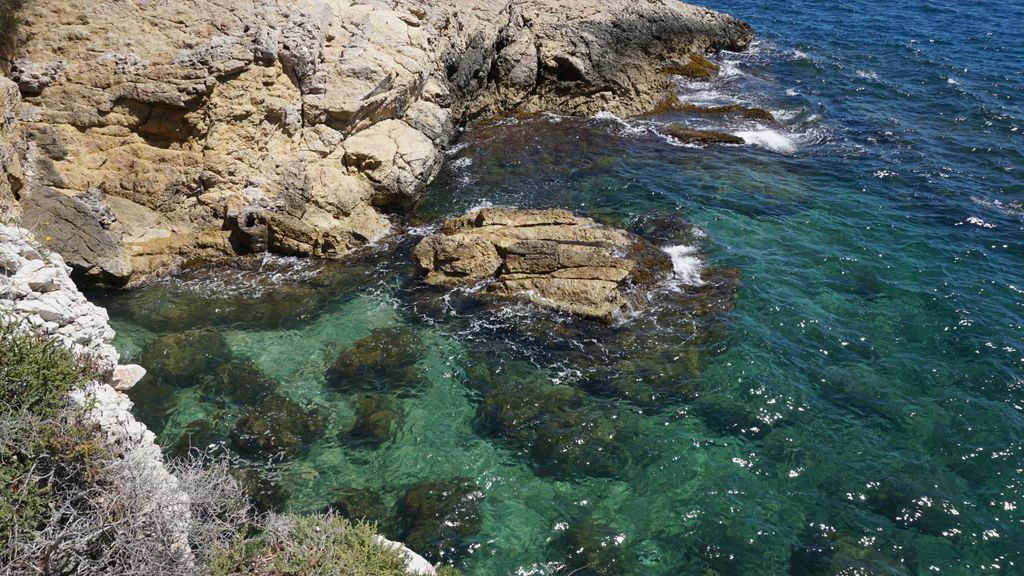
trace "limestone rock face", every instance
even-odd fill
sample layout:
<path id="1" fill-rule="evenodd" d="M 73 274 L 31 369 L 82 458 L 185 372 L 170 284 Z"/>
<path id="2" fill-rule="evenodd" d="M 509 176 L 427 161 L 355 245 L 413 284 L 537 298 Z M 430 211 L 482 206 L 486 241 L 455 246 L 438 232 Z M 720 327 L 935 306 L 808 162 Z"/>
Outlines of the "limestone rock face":
<path id="1" fill-rule="evenodd" d="M 0 162 L 8 177 L 0 185 L 0 205 L 5 215 L 21 209 L 40 242 L 60 252 L 78 273 L 109 284 L 123 284 L 189 259 L 264 251 L 335 258 L 392 233 L 396 216 L 415 204 L 440 167 L 441 153 L 460 122 L 483 116 L 549 111 L 588 115 L 604 109 L 623 116 L 649 111 L 670 94 L 669 74 L 709 50 L 746 48 L 753 36 L 749 26 L 729 16 L 669 0 L 571 0 L 495 0 L 351 2 L 336 0 L 211 0 L 108 2 L 32 1 L 26 5 L 8 80 L 0 81 Z"/>
<path id="2" fill-rule="evenodd" d="M 641 237 L 559 210 L 482 209 L 447 221 L 439 232 L 422 240 L 414 251 L 417 262 L 426 272 L 426 282 L 435 286 L 452 287 L 486 283 L 482 295 L 500 298 L 523 298 L 540 305 L 611 322 L 626 306 L 641 307 L 649 290 L 672 274 L 672 263 L 669 256 Z"/>

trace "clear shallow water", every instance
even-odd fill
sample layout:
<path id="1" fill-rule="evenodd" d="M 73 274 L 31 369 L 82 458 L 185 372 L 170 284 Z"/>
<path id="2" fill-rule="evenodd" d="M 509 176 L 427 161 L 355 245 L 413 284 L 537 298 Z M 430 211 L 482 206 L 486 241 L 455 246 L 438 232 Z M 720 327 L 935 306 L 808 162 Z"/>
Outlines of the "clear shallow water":
<path id="1" fill-rule="evenodd" d="M 239 465 L 262 470 L 288 493 L 273 500 L 297 511 L 318 509 L 363 487 L 375 490 L 387 530 L 409 539 L 409 510 L 397 504 L 411 487 L 435 480 L 465 479 L 479 489 L 464 500 L 480 505 L 480 521 L 460 516 L 470 535 L 442 534 L 446 553 L 470 574 L 616 574 L 1024 574 L 1024 273 L 1024 208 L 1022 123 L 1021 6 L 1008 3 L 889 5 L 854 2 L 836 6 L 735 1 L 711 4 L 751 21 L 761 36 L 751 53 L 718 57 L 724 73 L 712 83 L 680 83 L 681 99 L 707 104 L 740 102 L 765 107 L 781 120 L 780 124 L 680 115 L 637 120 L 543 118 L 468 128 L 413 224 L 425 227 L 479 204 L 563 207 L 626 227 L 654 214 L 683 216 L 663 246 L 691 246 L 708 284 L 666 290 L 654 310 L 607 329 L 521 306 L 483 307 L 461 294 L 441 295 L 419 287 L 407 253 L 424 227 L 340 266 L 271 259 L 253 268 L 204 271 L 131 293 L 96 296 L 109 308 L 123 354 L 141 360 L 146 344 L 168 334 L 207 326 L 223 336 L 227 348 L 186 378 L 158 372 L 135 393 L 140 413 L 170 446 L 187 430 L 236 452 L 232 429 L 256 396 L 224 394 L 217 366 L 247 360 L 273 380 L 275 391 L 320 414 L 322 429 L 289 458 L 239 457 Z M 325 370 L 375 330 L 403 326 L 411 333 L 377 332 L 383 341 L 412 343 L 393 358 L 402 371 L 348 367 L 341 382 L 325 380 Z M 697 148 L 676 145 L 658 133 L 669 120 L 739 133 L 752 145 Z M 367 389 L 383 389 L 393 437 L 377 443 L 351 430 Z M 404 511 L 405 523 L 386 519 Z"/>

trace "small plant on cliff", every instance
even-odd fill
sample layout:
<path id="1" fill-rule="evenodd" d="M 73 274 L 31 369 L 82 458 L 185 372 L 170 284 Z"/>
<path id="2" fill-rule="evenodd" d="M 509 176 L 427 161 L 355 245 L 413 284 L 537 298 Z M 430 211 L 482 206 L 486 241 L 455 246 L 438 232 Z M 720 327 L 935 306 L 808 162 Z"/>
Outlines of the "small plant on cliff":
<path id="1" fill-rule="evenodd" d="M 0 48 L 2 48 L 12 40 L 17 30 L 19 22 L 17 13 L 22 7 L 25 1 L 21 0 L 0 0 Z"/>
<path id="2" fill-rule="evenodd" d="M 76 359 L 74 355 L 60 344 L 52 339 L 33 333 L 24 332 L 13 323 L 0 318 L 0 407 L 15 411 L 25 410 L 42 417 L 51 417 L 60 411 L 67 402 L 68 392 L 90 380 L 92 374 L 85 359 Z"/>

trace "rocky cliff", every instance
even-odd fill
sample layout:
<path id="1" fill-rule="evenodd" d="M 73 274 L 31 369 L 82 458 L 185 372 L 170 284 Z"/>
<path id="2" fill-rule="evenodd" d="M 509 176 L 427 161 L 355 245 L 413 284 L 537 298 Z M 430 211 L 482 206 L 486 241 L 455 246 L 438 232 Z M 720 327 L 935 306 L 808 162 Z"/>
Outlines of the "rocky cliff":
<path id="1" fill-rule="evenodd" d="M 185 563 L 189 562 L 188 527 L 190 520 L 189 498 L 179 487 L 178 480 L 165 468 L 162 453 L 153 433 L 131 415 L 132 402 L 115 388 L 129 388 L 145 375 L 145 370 L 135 365 L 119 365 L 119 353 L 112 345 L 114 331 L 110 328 L 106 311 L 88 302 L 69 277 L 70 269 L 59 255 L 41 249 L 28 232 L 17 227 L 0 224 L 0 314 L 23 327 L 54 338 L 80 357 L 88 357 L 100 373 L 97 380 L 72 393 L 72 400 L 87 409 L 86 416 L 98 425 L 112 450 L 119 458 L 133 460 L 139 476 L 139 488 L 148 501 L 163 503 L 152 507 L 151 513 L 163 516 L 159 523 L 174 532 L 170 537 L 177 552 Z"/>
<path id="2" fill-rule="evenodd" d="M 441 153 L 461 123 L 474 118 L 545 111 L 587 115 L 604 109 L 623 116 L 649 111 L 670 94 L 670 72 L 684 68 L 693 56 L 720 49 L 741 50 L 753 39 L 749 26 L 731 17 L 671 0 L 461 0 L 457 2 L 312 0 L 182 0 L 108 0 L 97 2 L 32 0 L 25 9 L 8 80 L 0 82 L 0 160 L 7 176 L 0 184 L 0 208 L 7 214 L 21 211 L 21 222 L 86 278 L 119 285 L 189 259 L 258 251 L 336 257 L 393 232 L 397 215 L 413 206 L 440 167 Z"/>

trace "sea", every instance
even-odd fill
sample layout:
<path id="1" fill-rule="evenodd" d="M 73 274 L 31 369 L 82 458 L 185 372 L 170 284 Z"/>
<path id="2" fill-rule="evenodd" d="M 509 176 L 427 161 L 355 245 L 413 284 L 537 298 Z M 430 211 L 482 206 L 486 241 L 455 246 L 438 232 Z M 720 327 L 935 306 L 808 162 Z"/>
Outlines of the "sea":
<path id="1" fill-rule="evenodd" d="M 642 118 L 537 116 L 466 125 L 447 154 L 445 167 L 399 235 L 335 263 L 267 255 L 193 270 L 129 291 L 91 294 L 109 310 L 124 362 L 142 362 L 151 372 L 129 395 L 171 457 L 195 450 L 229 460 L 264 509 L 303 513 L 327 510 L 376 522 L 383 533 L 471 576 L 514 575 L 754 575 L 1024 575 L 1024 3 L 1001 0 L 920 2 L 712 0 L 707 5 L 748 21 L 759 34 L 748 52 L 712 55 L 721 72 L 709 81 L 676 79 L 679 101 L 703 106 L 740 105 L 768 109 L 777 121 L 671 112 Z M 641 309 L 626 311 L 607 326 L 520 303 L 488 303 L 472 288 L 447 291 L 425 287 L 411 257 L 412 247 L 449 217 L 484 206 L 563 209 L 647 235 L 672 257 L 676 275 Z M 745 145 L 686 145 L 663 134 L 670 122 L 739 135 Z"/>

